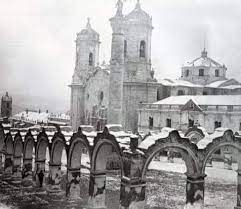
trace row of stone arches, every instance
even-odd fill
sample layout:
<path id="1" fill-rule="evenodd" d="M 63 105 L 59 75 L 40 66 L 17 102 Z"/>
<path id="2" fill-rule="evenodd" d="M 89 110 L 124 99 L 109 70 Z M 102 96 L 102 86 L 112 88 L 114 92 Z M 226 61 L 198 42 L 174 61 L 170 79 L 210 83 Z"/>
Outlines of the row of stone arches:
<path id="1" fill-rule="evenodd" d="M 114 171 L 118 171 L 121 179 L 120 194 L 120 208 L 145 208 L 146 172 L 150 163 L 156 154 L 163 150 L 172 149 L 180 153 L 185 163 L 187 171 L 186 202 L 186 208 L 203 208 L 204 202 L 204 192 L 205 168 L 209 157 L 218 149 L 222 147 L 230 146 L 238 150 L 238 156 L 241 151 L 241 145 L 240 141 L 241 137 L 235 136 L 231 130 L 224 130 L 222 135 L 216 138 L 203 149 L 198 149 L 197 145 L 193 143 L 187 138 L 180 136 L 177 130 L 172 130 L 153 139 L 147 138 L 138 145 L 136 143 L 136 137 L 130 138 L 130 144 L 121 143 L 121 140 L 110 134 L 107 128 L 102 133 L 98 133 L 96 137 L 92 140 L 85 136 L 80 129 L 67 141 L 59 129 L 51 138 L 46 135 L 44 128 L 35 138 L 29 130 L 23 138 L 21 133 L 17 132 L 14 137 L 9 133 L 4 135 L 2 126 L 0 126 L 0 141 L 4 141 L 1 145 L 2 154 L 5 158 L 4 167 L 4 174 L 8 176 L 20 177 L 19 172 L 21 172 L 23 180 L 30 179 L 33 174 L 32 169 L 33 153 L 35 153 L 35 174 L 45 169 L 46 152 L 49 152 L 49 180 L 50 189 L 58 191 L 60 189 L 61 167 L 61 151 L 66 150 L 67 160 L 66 194 L 73 198 L 78 198 L 80 193 L 81 169 L 83 165 L 81 162 L 81 154 L 84 153 L 89 156 L 89 165 L 87 166 L 89 170 L 89 206 L 96 208 L 101 208 L 106 207 L 105 201 L 106 197 L 106 175 Z M 237 208 L 241 206 L 240 200 L 241 194 L 240 184 L 238 184 L 237 191 Z M 238 179 L 241 179 L 240 166 L 238 172 Z M 241 155 L 236 158 L 241 160 Z"/>

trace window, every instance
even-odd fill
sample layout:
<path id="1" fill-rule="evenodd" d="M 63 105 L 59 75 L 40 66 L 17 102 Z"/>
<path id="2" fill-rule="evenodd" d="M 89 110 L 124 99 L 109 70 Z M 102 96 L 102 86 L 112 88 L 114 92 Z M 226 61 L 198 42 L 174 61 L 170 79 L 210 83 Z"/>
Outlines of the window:
<path id="1" fill-rule="evenodd" d="M 172 122 L 170 118 L 169 118 L 167 119 L 166 120 L 166 127 L 167 127 L 171 128 L 172 124 L 171 125 Z"/>
<path id="2" fill-rule="evenodd" d="M 89 66 L 93 66 L 93 53 L 90 53 L 89 56 Z"/>
<path id="3" fill-rule="evenodd" d="M 241 131 L 241 122 L 239 126 L 239 131 Z"/>
<path id="4" fill-rule="evenodd" d="M 220 73 L 218 69 L 216 69 L 215 72 L 215 77 L 219 77 L 220 75 Z"/>
<path id="5" fill-rule="evenodd" d="M 178 90 L 177 96 L 178 94 L 178 96 L 185 95 L 185 92 L 182 90 Z"/>
<path id="6" fill-rule="evenodd" d="M 222 125 L 222 123 L 218 121 L 215 121 L 215 129 L 220 128 Z"/>
<path id="7" fill-rule="evenodd" d="M 190 125 L 187 127 L 193 127 L 194 125 L 194 120 L 191 119 L 190 118 L 188 124 Z"/>
<path id="8" fill-rule="evenodd" d="M 199 69 L 199 76 L 204 76 L 204 69 Z"/>
<path id="9" fill-rule="evenodd" d="M 10 103 L 8 103 L 6 104 L 7 108 L 10 108 Z"/>
<path id="10" fill-rule="evenodd" d="M 232 107 L 231 105 L 227 107 L 228 112 L 233 112 L 233 105 Z"/>
<path id="11" fill-rule="evenodd" d="M 146 57 L 146 53 L 145 55 L 146 51 L 146 45 L 145 41 L 142 40 L 140 43 L 140 57 L 145 58 Z"/>
<path id="12" fill-rule="evenodd" d="M 209 94 L 205 91 L 203 91 L 203 95 L 207 95 Z"/>
<path id="13" fill-rule="evenodd" d="M 128 56 L 127 55 L 127 42 L 128 41 L 124 40 L 124 57 Z"/>
<path id="14" fill-rule="evenodd" d="M 149 129 L 153 129 L 153 117 L 149 117 Z"/>
<path id="15" fill-rule="evenodd" d="M 185 73 L 185 77 L 189 77 L 189 70 L 186 70 Z"/>
<path id="16" fill-rule="evenodd" d="M 102 90 L 100 93 L 100 102 L 102 102 L 104 97 L 104 94 Z"/>

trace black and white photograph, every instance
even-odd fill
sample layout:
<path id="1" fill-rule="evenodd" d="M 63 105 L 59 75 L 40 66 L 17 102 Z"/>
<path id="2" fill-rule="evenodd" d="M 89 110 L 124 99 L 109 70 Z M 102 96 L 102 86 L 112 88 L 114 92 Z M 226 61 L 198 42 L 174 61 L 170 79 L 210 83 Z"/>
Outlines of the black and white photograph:
<path id="1" fill-rule="evenodd" d="M 0 0 L 0 209 L 241 209 L 241 0 L 236 0 L 7 0 Z"/>

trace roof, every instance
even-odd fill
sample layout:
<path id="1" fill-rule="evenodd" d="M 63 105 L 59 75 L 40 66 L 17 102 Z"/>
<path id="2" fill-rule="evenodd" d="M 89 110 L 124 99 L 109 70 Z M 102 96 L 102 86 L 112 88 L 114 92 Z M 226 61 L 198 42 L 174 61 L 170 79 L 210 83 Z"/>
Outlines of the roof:
<path id="1" fill-rule="evenodd" d="M 172 96 L 159 101 L 154 103 L 154 104 L 161 105 L 184 105 L 191 100 L 196 104 L 199 105 L 218 106 L 229 106 L 240 105 L 241 107 L 241 96 L 239 95 L 206 95 L 190 96 L 184 95 L 186 96 Z"/>
<path id="2" fill-rule="evenodd" d="M 99 35 L 91 26 L 90 22 L 90 18 L 88 18 L 86 28 L 82 30 L 81 31 L 81 32 L 76 35 L 80 36 L 84 35 L 91 36 L 93 38 L 98 40 L 99 39 Z"/>
<path id="3" fill-rule="evenodd" d="M 149 14 L 145 12 L 145 11 L 141 9 L 141 6 L 139 0 L 138 0 L 134 10 L 132 11 L 125 17 L 128 21 L 129 22 L 138 22 L 143 24 L 144 23 L 151 24 L 152 19 L 149 15 Z"/>
<path id="4" fill-rule="evenodd" d="M 202 85 L 198 85 L 190 82 L 188 81 L 181 80 L 175 79 L 164 79 L 160 80 L 157 82 L 165 86 L 180 86 L 195 87 L 203 87 Z"/>
<path id="5" fill-rule="evenodd" d="M 200 66 L 207 67 L 225 67 L 225 66 L 208 57 L 207 54 L 207 53 L 206 49 L 204 49 L 201 54 L 201 56 L 197 58 L 190 62 L 188 62 L 183 66 L 186 67 Z"/>

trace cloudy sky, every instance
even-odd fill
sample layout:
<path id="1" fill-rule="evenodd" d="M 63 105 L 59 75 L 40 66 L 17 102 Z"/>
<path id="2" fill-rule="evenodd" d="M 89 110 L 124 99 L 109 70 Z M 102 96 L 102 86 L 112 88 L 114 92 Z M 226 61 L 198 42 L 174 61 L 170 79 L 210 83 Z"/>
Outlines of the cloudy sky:
<path id="1" fill-rule="evenodd" d="M 100 33 L 101 42 L 100 61 L 104 60 L 109 61 L 110 57 L 111 29 L 109 19 L 115 12 L 115 4 L 117 0 L 8 0 L 0 0 L 0 93 L 7 90 L 13 94 L 19 94 L 31 97 L 42 97 L 42 103 L 49 104 L 54 101 L 58 110 L 69 110 L 70 92 L 68 86 L 71 82 L 74 66 L 75 46 L 74 42 L 76 35 L 86 24 L 87 17 L 91 18 L 92 27 Z M 177 78 L 180 74 L 180 68 L 184 62 L 189 61 L 199 56 L 203 47 L 206 38 L 206 47 L 208 51 L 208 55 L 217 61 L 225 64 L 228 68 L 228 77 L 241 80 L 241 0 L 141 0 L 142 8 L 153 17 L 152 62 L 158 78 Z M 126 0 L 124 4 L 124 13 L 130 12 L 134 7 L 136 0 Z M 48 108 L 53 110 L 53 106 Z"/>

